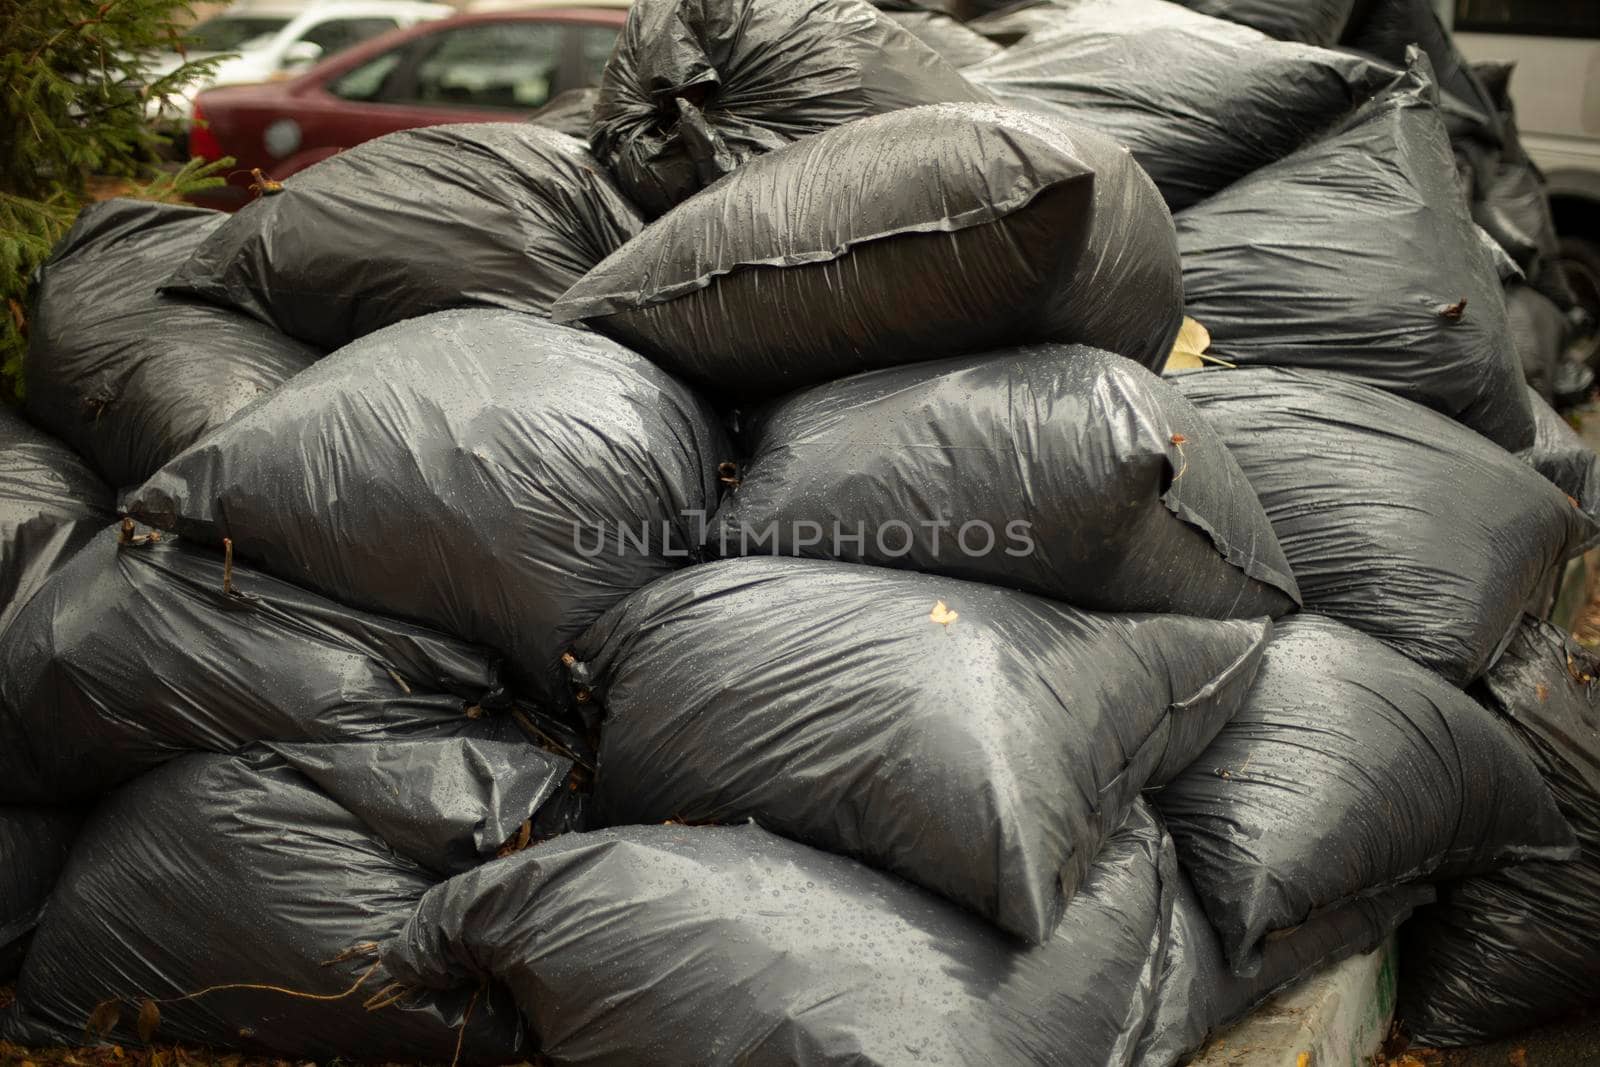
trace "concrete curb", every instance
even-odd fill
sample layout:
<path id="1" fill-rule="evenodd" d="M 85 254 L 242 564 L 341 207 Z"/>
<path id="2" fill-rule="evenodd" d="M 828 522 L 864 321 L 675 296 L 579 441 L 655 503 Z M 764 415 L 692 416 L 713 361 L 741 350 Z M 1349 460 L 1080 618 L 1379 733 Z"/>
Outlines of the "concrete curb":
<path id="1" fill-rule="evenodd" d="M 1392 937 L 1385 946 L 1370 954 L 1351 959 L 1305 979 L 1267 1001 L 1251 1015 L 1214 1038 L 1193 1060 L 1190 1067 L 1368 1067 L 1387 1035 L 1395 1006 L 1396 952 Z"/>

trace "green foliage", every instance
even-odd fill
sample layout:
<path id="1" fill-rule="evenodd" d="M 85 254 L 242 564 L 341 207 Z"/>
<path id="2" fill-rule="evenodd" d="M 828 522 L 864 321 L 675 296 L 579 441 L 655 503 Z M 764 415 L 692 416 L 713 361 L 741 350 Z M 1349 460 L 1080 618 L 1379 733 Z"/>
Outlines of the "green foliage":
<path id="1" fill-rule="evenodd" d="M 159 51 L 183 51 L 182 29 L 190 13 L 186 0 L 5 0 L 0 5 L 0 400 L 20 397 L 26 342 L 27 287 L 31 276 L 88 201 L 107 194 L 172 199 L 223 180 L 216 175 L 226 164 L 161 165 L 161 150 L 170 139 L 149 117 L 156 108 L 206 73 L 216 60 L 186 63 L 165 74 L 155 74 L 150 60 Z"/>

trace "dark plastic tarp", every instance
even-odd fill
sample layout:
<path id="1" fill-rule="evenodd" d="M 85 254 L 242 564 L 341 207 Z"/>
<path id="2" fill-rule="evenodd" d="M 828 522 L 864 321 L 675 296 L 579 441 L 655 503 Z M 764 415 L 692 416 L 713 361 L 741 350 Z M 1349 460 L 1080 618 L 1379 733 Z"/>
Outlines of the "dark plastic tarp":
<path id="1" fill-rule="evenodd" d="M 938 105 L 859 120 L 763 156 L 650 226 L 578 283 L 554 310 L 558 321 L 582 320 L 698 383 L 737 396 L 767 396 L 863 370 L 968 353 L 1006 344 L 1048 340 L 1095 345 L 1157 368 L 1164 365 L 1182 320 L 1181 276 L 1170 218 L 1158 192 L 1126 151 L 1102 135 L 1045 116 L 979 105 Z"/>
<path id="2" fill-rule="evenodd" d="M 566 688 L 558 660 L 570 642 L 611 605 L 652 580 L 688 563 L 718 492 L 718 466 L 730 455 L 712 411 L 694 395 L 640 357 L 600 337 L 512 311 L 461 310 L 410 320 L 356 342 L 176 461 L 133 496 L 133 513 L 211 544 L 230 536 L 239 554 L 267 571 L 355 606 L 416 620 L 504 653 L 509 678 L 536 697 L 562 701 Z"/>
<path id="3" fill-rule="evenodd" d="M 642 228 L 642 221 L 579 140 L 527 122 L 448 125 L 401 131 L 348 149 L 286 180 L 281 191 L 249 204 L 216 230 L 177 269 L 165 291 L 208 300 L 251 315 L 290 335 L 331 350 L 401 320 L 456 307 L 485 305 L 544 315 L 561 293 Z"/>
<path id="4" fill-rule="evenodd" d="M 1033 942 L 1045 940 L 1090 867 L 1104 834 L 1118 823 L 1144 784 L 1168 781 L 1199 753 L 1238 707 L 1270 631 L 1264 620 L 1221 622 L 1174 616 L 1096 616 L 1024 594 L 952 579 L 821 561 L 746 559 L 692 568 L 649 587 L 604 617 L 576 646 L 574 672 L 603 727 L 595 805 L 603 825 L 662 821 L 725 822 L 754 817 L 770 829 L 830 850 L 852 854 L 944 894 Z"/>
<path id="5" fill-rule="evenodd" d="M 1250 26 L 1280 40 L 1327 46 L 1337 43 L 1362 0 L 1182 0 L 1185 6 L 1204 14 Z"/>
<path id="6" fill-rule="evenodd" d="M 1304 614 L 1279 624 L 1243 708 L 1187 770 L 1154 796 L 1232 969 L 1243 976 L 1260 973 L 1263 947 L 1278 932 L 1407 881 L 1458 877 L 1531 860 L 1565 860 L 1575 854 L 1573 834 L 1533 763 L 1495 716 L 1433 674 L 1334 620 Z"/>
<path id="7" fill-rule="evenodd" d="M 1336 122 L 1393 79 L 1392 68 L 1355 55 L 1282 42 L 1228 23 L 1133 25 L 1116 10 L 1091 8 L 1050 34 L 1024 42 L 965 73 L 1003 102 L 1019 107 L 1044 106 L 1127 145 L 1174 211 L 1189 206 L 1261 167 L 1281 159 Z"/>
<path id="8" fill-rule="evenodd" d="M 797 845 L 756 827 L 633 827 L 565 837 L 450 881 L 430 892 L 405 931 L 382 946 L 385 969 L 398 981 L 466 993 L 491 976 L 510 986 L 546 1056 L 555 1063 L 745 1065 L 845 1064 L 1123 1062 L 1146 1023 L 1172 903 L 1174 873 L 1159 825 L 1141 804 L 1101 851 L 1088 880 L 1047 945 L 1027 946 L 928 893 L 851 860 Z"/>
<path id="9" fill-rule="evenodd" d="M 456 847 L 476 847 L 472 826 L 514 826 L 532 813 L 524 805 L 529 793 L 499 775 L 453 779 L 446 788 L 416 768 L 488 752 L 493 742 L 429 741 L 437 752 L 370 759 L 366 745 L 313 746 L 319 762 L 348 755 L 348 767 L 322 766 L 319 781 L 340 780 L 337 801 L 279 754 L 189 755 L 143 776 L 109 798 L 85 824 L 18 981 L 16 1004 L 0 1021 L 0 1037 L 25 1045 L 80 1044 L 91 1018 L 105 1030 L 108 1001 L 116 1006 L 110 1040 L 136 1046 L 144 1001 L 157 1001 L 156 1043 L 184 1042 L 314 1061 L 356 1057 L 376 1061 L 452 1063 L 460 1039 L 463 1063 L 512 1062 L 528 1057 L 516 1011 L 496 990 L 415 991 L 374 1012 L 362 1005 L 371 997 L 390 998 L 367 945 L 402 930 L 424 893 L 455 865 Z M 426 842 L 384 840 L 381 814 L 407 809 L 415 826 L 431 826 L 442 844 L 447 827 L 462 837 L 446 855 L 406 847 Z M 541 779 L 547 769 L 509 752 L 485 756 L 495 764 Z M 376 803 L 380 826 L 365 821 Z"/>
<path id="10" fill-rule="evenodd" d="M 230 593 L 222 555 L 176 541 L 119 544 L 119 530 L 107 529 L 61 570 L 19 615 L 0 646 L 0 802 L 54 803 L 91 797 L 189 750 L 232 752 L 256 742 L 458 733 L 475 727 L 467 711 L 506 703 L 497 657 L 479 648 L 404 622 L 365 614 L 242 566 L 232 568 Z"/>
<path id="11" fill-rule="evenodd" d="M 725 555 L 774 553 L 907 568 L 1014 587 L 1094 610 L 1175 612 L 1219 619 L 1283 614 L 1296 606 L 1298 591 L 1267 517 L 1218 433 L 1168 383 L 1127 359 L 1081 346 L 1039 345 L 858 375 L 795 394 L 762 413 L 751 436 L 751 459 L 712 523 L 712 547 Z"/>
<path id="12" fill-rule="evenodd" d="M 134 486 L 209 431 L 311 364 L 320 353 L 246 316 L 206 304 L 160 295 L 157 288 L 227 217 L 221 213 L 182 206 L 118 199 L 89 206 L 40 270 L 29 321 L 25 406 L 30 418 L 70 444 L 114 487 Z"/>
<path id="13" fill-rule="evenodd" d="M 0 806 L 0 983 L 8 983 L 19 971 L 35 928 L 46 908 L 48 899 L 81 821 L 81 814 L 68 809 Z"/>
<path id="14" fill-rule="evenodd" d="M 0 405 L 0 635 L 4 634 L 12 619 L 60 565 L 65 562 L 113 518 L 113 493 L 68 447 L 32 427 L 10 409 Z"/>
<path id="15" fill-rule="evenodd" d="M 1503 296 L 1492 256 L 1458 192 L 1455 167 L 1425 60 L 1416 55 L 1412 66 L 1394 85 L 1323 140 L 1256 172 L 1177 216 L 1187 313 L 1209 329 L 1212 355 L 1231 362 L 1340 371 L 1453 416 L 1508 449 L 1527 447 L 1533 435 L 1519 358 L 1508 332 Z"/>
<path id="16" fill-rule="evenodd" d="M 1496 668 L 1485 678 L 1477 695 L 1508 722 L 1546 779 L 1562 811 L 1577 831 L 1581 852 L 1575 863 L 1525 865 L 1443 886 L 1438 906 L 1423 910 L 1404 932 L 1400 995 L 1401 1020 L 1414 1040 L 1431 1045 L 1479 1044 L 1600 1007 L 1600 685 L 1600 660 L 1551 624 L 1529 619 Z"/>
<path id="17" fill-rule="evenodd" d="M 1593 542 L 1600 529 L 1559 490 L 1495 444 L 1436 413 L 1336 374 L 1255 368 L 1193 372 L 1171 379 L 1222 437 L 1259 496 L 1291 566 L 1307 609 L 1333 616 L 1380 639 L 1460 686 L 1481 674 L 1512 635 L 1528 598 L 1558 566 Z"/>
<path id="18" fill-rule="evenodd" d="M 751 159 L 804 137 L 867 116 L 927 103 L 987 101 L 987 94 L 966 82 L 954 67 L 892 19 L 862 0 L 637 0 L 605 70 L 591 137 L 597 157 L 614 173 L 625 192 L 651 216 L 658 215 Z"/>

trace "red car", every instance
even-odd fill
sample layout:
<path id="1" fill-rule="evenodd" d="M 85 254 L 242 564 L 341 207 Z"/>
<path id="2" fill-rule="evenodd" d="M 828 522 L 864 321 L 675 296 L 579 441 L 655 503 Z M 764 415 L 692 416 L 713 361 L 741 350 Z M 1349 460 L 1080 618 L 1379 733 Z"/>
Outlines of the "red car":
<path id="1" fill-rule="evenodd" d="M 611 0 L 604 6 L 539 6 L 526 9 L 468 14 L 391 33 L 341 53 L 288 81 L 211 89 L 196 96 L 189 151 L 210 161 L 231 155 L 238 162 L 225 188 L 208 191 L 195 199 L 211 207 L 239 207 L 251 197 L 252 168 L 277 181 L 351 146 L 397 130 L 448 123 L 521 120 L 564 91 L 597 85 L 628 12 Z"/>

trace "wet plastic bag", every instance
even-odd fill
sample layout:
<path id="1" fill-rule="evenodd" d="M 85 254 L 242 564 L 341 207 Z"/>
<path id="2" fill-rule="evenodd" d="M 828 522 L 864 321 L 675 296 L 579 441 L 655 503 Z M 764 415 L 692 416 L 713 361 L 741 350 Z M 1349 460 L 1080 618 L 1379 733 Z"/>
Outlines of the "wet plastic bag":
<path id="1" fill-rule="evenodd" d="M 1307 610 L 1337 618 L 1378 638 L 1460 686 L 1485 670 L 1519 625 L 1522 606 L 1553 570 L 1594 542 L 1600 527 L 1546 480 L 1490 442 L 1442 416 L 1340 375 L 1257 368 L 1189 373 L 1171 379 L 1223 438 L 1262 502 L 1290 564 Z"/>
<path id="2" fill-rule="evenodd" d="M 411 320 L 357 341 L 173 463 L 133 496 L 132 512 L 156 525 L 214 544 L 229 536 L 242 559 L 256 561 L 262 570 L 356 606 L 419 621 L 505 654 L 508 677 L 534 697 L 563 702 L 567 690 L 558 658 L 594 619 L 637 588 L 688 563 L 718 493 L 718 466 L 730 454 L 712 411 L 692 393 L 637 355 L 592 334 L 505 310 L 462 310 Z"/>
<path id="3" fill-rule="evenodd" d="M 117 529 L 107 529 L 61 570 L 19 615 L 0 646 L 0 803 L 61 803 L 95 796 L 187 751 L 234 752 L 256 742 L 455 734 L 476 727 L 469 717 L 508 705 L 494 654 L 418 626 L 356 611 L 243 566 L 229 567 L 221 553 L 171 540 L 127 544 Z"/>
<path id="4" fill-rule="evenodd" d="M 1174 873 L 1159 825 L 1141 804 L 1106 845 L 1049 943 L 1022 945 L 981 920 L 907 883 L 847 859 L 795 844 L 752 825 L 728 827 L 647 826 L 564 837 L 445 883 L 428 893 L 408 928 L 381 948 L 386 973 L 399 982 L 466 993 L 490 977 L 510 986 L 543 1052 L 553 1063 L 746 1065 L 1059 1062 L 1122 1063 L 1146 1022 L 1170 911 Z"/>
<path id="5" fill-rule="evenodd" d="M 1000 45 L 975 32 L 950 15 L 940 11 L 922 10 L 900 11 L 888 10 L 887 16 L 958 69 L 972 66 L 992 57 L 1001 51 Z"/>
<path id="6" fill-rule="evenodd" d="M 0 983 L 8 983 L 19 971 L 34 930 L 45 910 L 47 902 L 83 816 L 69 809 L 0 806 L 0 893 Z"/>
<path id="7" fill-rule="evenodd" d="M 723 555 L 778 553 L 914 569 L 1017 588 L 1098 610 L 1174 612 L 1212 618 L 1279 616 L 1296 607 L 1298 593 L 1287 562 L 1253 491 L 1217 434 L 1171 385 L 1123 357 L 1080 346 L 1040 345 L 863 374 L 791 395 L 760 415 L 750 439 L 752 457 L 713 521 L 712 542 Z"/>
<path id="8" fill-rule="evenodd" d="M 1339 371 L 1455 417 L 1509 450 L 1529 445 L 1533 430 L 1518 356 L 1508 332 L 1503 294 L 1492 255 L 1458 194 L 1453 160 L 1424 58 L 1419 57 L 1405 74 L 1328 137 L 1238 182 L 1176 217 L 1188 314 L 1206 326 L 1212 336 L 1211 354 L 1229 362 Z"/>
<path id="9" fill-rule="evenodd" d="M 114 499 L 111 490 L 65 445 L 32 427 L 10 409 L 0 405 L 0 635 L 4 634 L 12 619 L 52 574 L 113 518 Z"/>
<path id="10" fill-rule="evenodd" d="M 1188 7 L 1203 14 L 1250 26 L 1276 39 L 1328 47 L 1338 43 L 1361 0 L 1181 0 Z"/>
<path id="11" fill-rule="evenodd" d="M 1546 406 L 1554 399 L 1557 370 L 1566 353 L 1569 324 L 1565 314 L 1546 296 L 1528 284 L 1514 284 L 1505 291 L 1509 331 L 1522 363 L 1524 379 Z"/>
<path id="12" fill-rule="evenodd" d="M 1338 121 L 1393 79 L 1394 69 L 1355 55 L 1282 42 L 1225 22 L 1129 25 L 1118 10 L 1090 8 L 1047 36 L 1033 38 L 966 72 L 1003 102 L 1018 107 L 1043 106 L 1127 145 L 1174 211 L 1188 207 L 1261 167 L 1281 159 Z"/>
<path id="13" fill-rule="evenodd" d="M 1600 1007 L 1600 685 L 1600 661 L 1551 624 L 1529 619 L 1497 667 L 1484 679 L 1478 696 L 1508 722 L 1552 789 L 1557 803 L 1576 831 L 1581 850 L 1575 862 L 1530 864 L 1442 886 L 1439 905 L 1421 911 L 1403 933 L 1399 1008 L 1403 1024 L 1414 1041 L 1437 1046 L 1479 1044 Z"/>
<path id="14" fill-rule="evenodd" d="M 732 396 L 768 396 L 859 371 L 1044 340 L 1095 345 L 1159 369 L 1165 362 L 1182 320 L 1181 277 L 1170 219 L 1157 191 L 1124 148 L 1096 133 L 1015 109 L 943 104 L 863 119 L 763 156 L 656 222 L 580 281 L 555 307 L 558 321 L 579 320 L 641 351 L 674 372 Z"/>
<path id="15" fill-rule="evenodd" d="M 663 821 L 728 822 L 751 818 L 792 838 L 857 857 L 942 893 L 1034 943 L 1047 939 L 1087 872 L 1105 834 L 1118 823 L 1145 784 L 1168 781 L 1202 750 L 1239 704 L 1271 629 L 1264 620 L 1221 622 L 1174 616 L 1095 616 L 1025 594 L 952 579 L 819 561 L 746 559 L 692 568 L 647 588 L 606 616 L 576 644 L 574 674 L 602 726 L 595 810 L 602 826 Z"/>
<path id="16" fill-rule="evenodd" d="M 1031 3 L 1018 1 L 969 19 L 966 26 L 1008 49 L 1028 39 L 1049 36 L 1058 32 L 1105 25 L 1109 18 L 1126 31 L 1159 26 L 1183 26 L 1204 33 L 1219 32 L 1233 26 L 1243 35 L 1248 35 L 1248 29 L 1203 15 L 1168 0 L 1035 0 Z"/>
<path id="17" fill-rule="evenodd" d="M 459 869 L 458 849 L 478 850 L 476 827 L 514 827 L 532 815 L 528 790 L 503 775 L 517 772 L 543 784 L 550 769 L 528 745 L 497 752 L 492 742 L 461 740 L 399 743 L 377 774 L 366 744 L 311 746 L 317 781 L 297 769 L 297 745 L 248 756 L 189 755 L 148 773 L 109 798 L 85 824 L 18 981 L 16 1004 L 0 1021 L 0 1037 L 23 1044 L 81 1044 L 87 1024 L 120 1045 L 140 1045 L 139 1025 L 155 1002 L 155 1043 L 184 1042 L 314 1061 L 356 1056 L 377 1061 L 452 1063 L 460 1040 L 462 1063 L 509 1062 L 523 1058 L 521 1020 L 499 992 L 387 990 L 375 970 L 369 944 L 401 930 L 428 889 Z M 410 825 L 437 831 L 431 840 L 384 838 L 392 812 L 407 812 Z M 497 771 L 439 778 L 421 771 L 430 766 L 470 767 L 479 756 Z M 463 838 L 443 854 L 435 848 L 453 834 Z M 362 1005 L 370 998 L 391 1003 L 374 1012 Z M 342 787 L 335 798 L 325 786 L 335 778 Z M 475 859 L 493 859 L 496 843 Z"/>
<path id="18" fill-rule="evenodd" d="M 801 138 L 865 117 L 923 104 L 989 100 L 932 49 L 864 0 L 640 0 L 633 4 L 604 75 L 591 138 L 597 157 L 615 176 L 626 193 L 650 216 L 659 215 L 738 167 Z"/>
<path id="19" fill-rule="evenodd" d="M 311 364 L 320 352 L 248 317 L 215 306 L 158 294 L 158 289 L 178 265 L 228 218 L 221 213 L 182 206 L 118 199 L 88 206 L 39 272 L 29 322 L 25 407 L 31 419 L 71 445 L 114 487 L 134 486 L 198 439 Z"/>
<path id="20" fill-rule="evenodd" d="M 331 350 L 401 320 L 455 307 L 490 306 L 542 315 L 580 277 L 641 229 L 643 222 L 580 142 L 532 123 L 475 123 L 406 130 L 357 145 L 286 180 L 281 191 L 248 205 L 209 235 L 175 273 L 164 291 L 206 300 L 252 315 L 295 338 Z"/>
<path id="21" fill-rule="evenodd" d="M 1600 456 L 1573 428 L 1562 416 L 1541 399 L 1534 405 L 1536 434 L 1533 446 L 1518 455 L 1569 497 L 1577 501 L 1581 509 L 1592 518 L 1600 519 Z"/>
<path id="22" fill-rule="evenodd" d="M 1360 0 L 1340 43 L 1374 55 L 1396 66 L 1406 63 L 1408 50 L 1415 46 L 1425 53 L 1442 90 L 1466 106 L 1467 112 L 1456 111 L 1464 119 L 1469 113 L 1471 133 L 1491 143 L 1501 143 L 1504 133 L 1494 99 L 1455 44 L 1451 33 L 1445 26 L 1432 0 Z"/>
<path id="23" fill-rule="evenodd" d="M 1303 615 L 1279 623 L 1243 707 L 1202 756 L 1154 797 L 1233 970 L 1246 977 L 1261 972 L 1263 947 L 1276 934 L 1392 887 L 1420 879 L 1440 880 L 1489 871 L 1508 864 L 1573 857 L 1575 838 L 1531 760 L 1492 714 L 1430 672 L 1335 620 Z"/>

